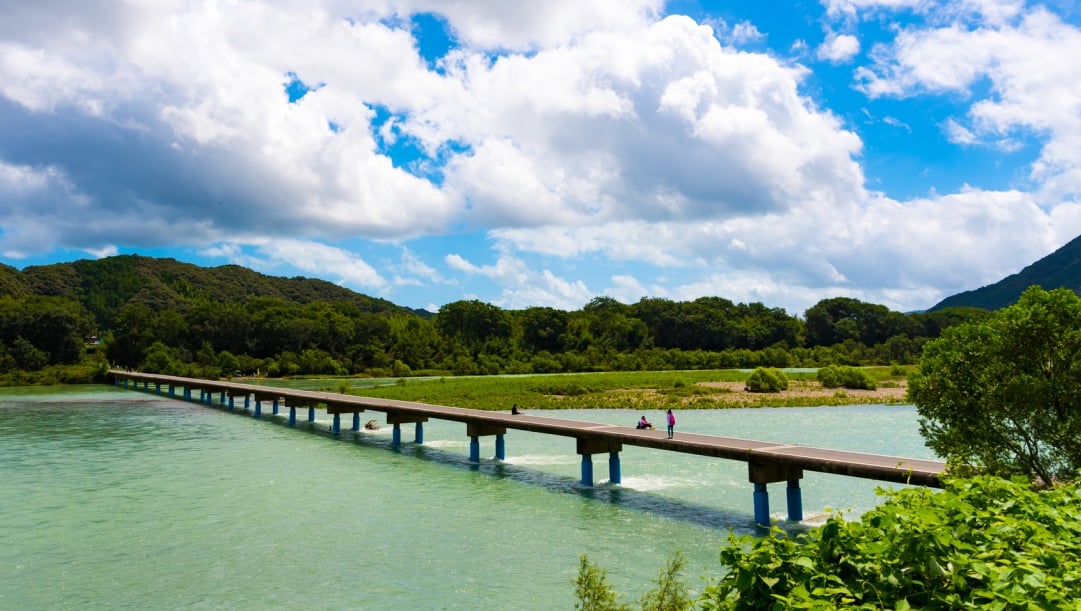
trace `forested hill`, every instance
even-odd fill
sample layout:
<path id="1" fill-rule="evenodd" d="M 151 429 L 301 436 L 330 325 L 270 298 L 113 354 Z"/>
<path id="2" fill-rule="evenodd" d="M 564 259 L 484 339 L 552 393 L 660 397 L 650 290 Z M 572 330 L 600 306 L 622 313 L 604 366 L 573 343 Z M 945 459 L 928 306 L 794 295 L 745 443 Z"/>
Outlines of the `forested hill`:
<path id="1" fill-rule="evenodd" d="M 1037 285 L 1047 290 L 1058 288 L 1068 288 L 1081 294 L 1081 235 L 1051 254 L 1028 266 L 1018 273 L 1007 277 L 996 283 L 949 297 L 932 307 L 931 311 L 958 306 L 967 306 L 993 310 L 1008 306 L 1016 302 L 1024 290 L 1033 285 Z"/>
<path id="2" fill-rule="evenodd" d="M 269 276 L 235 265 L 206 268 L 168 258 L 155 258 L 136 255 L 123 255 L 99 259 L 28 267 L 21 272 L 7 266 L 0 267 L 0 296 L 22 297 L 28 294 L 60 297 L 80 302 L 94 317 L 100 330 L 110 328 L 118 311 L 127 304 L 143 304 L 156 311 L 169 309 L 181 310 L 198 303 L 243 303 L 258 298 L 274 298 L 301 305 L 316 302 L 349 303 L 363 312 L 414 313 L 389 301 L 360 294 L 323 280 L 299 277 L 289 278 Z"/>

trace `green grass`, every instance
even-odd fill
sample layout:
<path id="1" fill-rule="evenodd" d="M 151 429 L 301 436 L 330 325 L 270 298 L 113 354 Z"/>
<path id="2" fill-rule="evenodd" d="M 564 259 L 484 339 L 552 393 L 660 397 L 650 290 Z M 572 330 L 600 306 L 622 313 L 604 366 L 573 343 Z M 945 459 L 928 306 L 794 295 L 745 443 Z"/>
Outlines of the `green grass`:
<path id="1" fill-rule="evenodd" d="M 351 390 L 353 394 L 376 397 L 496 411 L 510 409 L 515 402 L 524 410 L 583 409 L 623 409 L 642 410 L 675 408 L 684 409 L 713 409 L 733 407 L 797 407 L 865 403 L 867 399 L 840 392 L 824 397 L 782 397 L 769 393 L 734 392 L 728 389 L 702 386 L 703 382 L 743 382 L 750 372 L 737 370 L 713 370 L 707 371 L 621 372 L 556 375 L 453 377 L 420 380 L 402 378 L 392 385 Z M 787 373 L 793 389 L 816 384 L 814 372 Z M 890 367 L 867 368 L 876 380 L 898 380 L 897 376 L 890 377 Z M 339 391 L 336 382 L 324 390 Z"/>

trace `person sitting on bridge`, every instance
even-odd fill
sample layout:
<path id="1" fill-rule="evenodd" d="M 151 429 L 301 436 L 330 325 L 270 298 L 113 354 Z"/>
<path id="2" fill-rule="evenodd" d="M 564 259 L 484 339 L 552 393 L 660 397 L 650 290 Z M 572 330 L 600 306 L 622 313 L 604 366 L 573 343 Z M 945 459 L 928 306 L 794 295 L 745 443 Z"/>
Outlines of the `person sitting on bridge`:
<path id="1" fill-rule="evenodd" d="M 636 429 L 654 429 L 653 425 L 648 421 L 644 415 L 643 415 L 637 424 Z"/>
<path id="2" fill-rule="evenodd" d="M 519 409 L 517 404 L 515 402 L 512 407 L 511 414 L 514 415 L 519 415 L 522 413 Z"/>

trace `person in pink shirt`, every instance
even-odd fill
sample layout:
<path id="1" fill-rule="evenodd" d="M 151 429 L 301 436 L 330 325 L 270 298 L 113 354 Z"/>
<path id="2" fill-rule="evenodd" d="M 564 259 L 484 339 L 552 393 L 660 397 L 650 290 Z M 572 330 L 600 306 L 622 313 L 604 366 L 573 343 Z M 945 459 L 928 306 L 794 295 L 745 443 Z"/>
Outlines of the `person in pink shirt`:
<path id="1" fill-rule="evenodd" d="M 667 409 L 667 430 L 669 439 L 673 438 L 674 434 L 674 428 L 676 421 L 675 417 L 671 409 Z"/>

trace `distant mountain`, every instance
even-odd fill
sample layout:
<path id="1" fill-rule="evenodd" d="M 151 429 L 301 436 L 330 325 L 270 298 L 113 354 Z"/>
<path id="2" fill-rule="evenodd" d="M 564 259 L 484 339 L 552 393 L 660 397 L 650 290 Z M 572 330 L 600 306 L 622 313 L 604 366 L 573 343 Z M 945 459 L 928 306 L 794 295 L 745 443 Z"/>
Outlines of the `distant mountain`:
<path id="1" fill-rule="evenodd" d="M 102 328 L 110 327 L 114 314 L 127 303 L 142 303 L 153 309 L 183 309 L 194 303 L 216 303 L 243 302 L 258 298 L 276 298 L 299 304 L 321 301 L 351 303 L 364 312 L 414 313 L 389 301 L 360 294 L 326 281 L 299 277 L 288 278 L 268 276 L 237 265 L 229 265 L 207 268 L 166 258 L 157 258 L 134 255 L 123 255 L 94 260 L 86 260 L 25 268 L 21 273 L 6 266 L 0 268 L 0 294 L 29 294 L 61 296 L 79 301 L 94 315 Z"/>
<path id="2" fill-rule="evenodd" d="M 931 311 L 956 306 L 980 307 L 989 310 L 996 310 L 1016 302 L 1024 290 L 1033 285 L 1038 285 L 1044 289 L 1068 288 L 1081 294 L 1081 235 L 1049 255 L 1028 266 L 1018 273 L 1007 277 L 996 283 L 949 297 L 932 307 Z"/>

